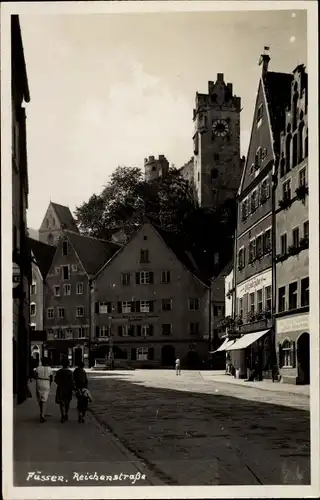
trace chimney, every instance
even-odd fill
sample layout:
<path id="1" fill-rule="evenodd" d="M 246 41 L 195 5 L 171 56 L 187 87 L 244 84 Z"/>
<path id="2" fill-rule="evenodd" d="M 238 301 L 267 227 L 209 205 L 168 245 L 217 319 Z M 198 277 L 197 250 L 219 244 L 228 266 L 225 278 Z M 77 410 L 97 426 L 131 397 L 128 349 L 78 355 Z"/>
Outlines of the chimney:
<path id="1" fill-rule="evenodd" d="M 265 76 L 268 70 L 268 66 L 271 58 L 270 57 L 266 52 L 269 51 L 270 48 L 268 47 L 264 47 L 264 53 L 260 55 L 259 63 L 260 67 L 262 64 L 262 76 Z"/>
<path id="2" fill-rule="evenodd" d="M 232 96 L 233 88 L 233 84 L 231 83 L 227 83 L 227 88 L 231 96 Z"/>
<path id="3" fill-rule="evenodd" d="M 217 81 L 221 83 L 224 81 L 224 74 L 222 73 L 218 73 L 217 76 Z"/>

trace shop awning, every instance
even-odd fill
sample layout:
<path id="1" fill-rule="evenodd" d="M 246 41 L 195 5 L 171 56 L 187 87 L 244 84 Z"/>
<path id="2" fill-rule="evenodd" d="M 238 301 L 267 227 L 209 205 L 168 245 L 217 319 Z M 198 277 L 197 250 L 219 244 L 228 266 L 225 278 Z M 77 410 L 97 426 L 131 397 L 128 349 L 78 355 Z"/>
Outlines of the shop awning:
<path id="1" fill-rule="evenodd" d="M 221 346 L 216 350 L 215 351 L 211 351 L 210 354 L 214 354 L 213 353 L 225 351 L 227 347 L 232 345 L 232 344 L 236 341 L 232 340 L 225 339 L 225 340 Z"/>
<path id="2" fill-rule="evenodd" d="M 239 339 L 232 345 L 228 346 L 225 350 L 239 350 L 244 349 L 251 345 L 270 331 L 271 330 L 265 330 L 263 331 L 255 332 L 243 335 L 240 339 Z"/>

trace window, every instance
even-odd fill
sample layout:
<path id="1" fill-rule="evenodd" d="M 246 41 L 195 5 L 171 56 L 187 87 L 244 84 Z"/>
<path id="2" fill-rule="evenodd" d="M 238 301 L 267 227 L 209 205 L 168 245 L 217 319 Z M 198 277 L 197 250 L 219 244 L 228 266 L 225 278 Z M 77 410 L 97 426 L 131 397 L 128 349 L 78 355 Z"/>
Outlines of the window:
<path id="1" fill-rule="evenodd" d="M 145 263 L 149 262 L 149 251 L 145 249 L 141 249 L 140 252 L 140 261 L 141 263 Z"/>
<path id="2" fill-rule="evenodd" d="M 266 190 L 267 180 L 265 180 L 261 183 L 260 190 L 260 203 L 262 204 L 266 202 L 267 198 L 266 194 Z"/>
<path id="3" fill-rule="evenodd" d="M 66 338 L 68 339 L 72 339 L 73 337 L 73 330 L 69 328 L 67 329 L 66 330 Z"/>
<path id="4" fill-rule="evenodd" d="M 240 298 L 239 301 L 239 318 L 242 319 L 243 319 L 243 298 Z"/>
<path id="5" fill-rule="evenodd" d="M 55 269 L 55 273 L 56 275 L 60 274 L 60 267 L 56 267 Z"/>
<path id="6" fill-rule="evenodd" d="M 152 312 L 153 306 L 153 302 L 151 301 L 140 301 L 140 312 Z"/>
<path id="7" fill-rule="evenodd" d="M 32 283 L 31 287 L 30 288 L 30 293 L 31 295 L 35 295 L 36 293 L 36 283 Z"/>
<path id="8" fill-rule="evenodd" d="M 285 255 L 287 252 L 287 234 L 285 233 L 280 237 L 281 251 L 281 255 Z"/>
<path id="9" fill-rule="evenodd" d="M 257 111 L 257 127 L 261 127 L 260 126 L 262 122 L 263 110 L 263 104 L 260 104 Z"/>
<path id="10" fill-rule="evenodd" d="M 298 286 L 297 282 L 296 282 L 289 284 L 289 310 L 296 309 L 297 307 L 297 294 Z"/>
<path id="11" fill-rule="evenodd" d="M 282 346 L 282 363 L 283 367 L 290 367 L 292 366 L 291 359 L 291 346 L 289 341 L 285 341 Z"/>
<path id="12" fill-rule="evenodd" d="M 130 301 L 123 301 L 122 304 L 122 312 L 125 313 L 131 313 L 132 306 L 132 302 Z"/>
<path id="13" fill-rule="evenodd" d="M 152 284 L 153 282 L 153 272 L 149 271 L 141 271 L 140 273 L 136 273 L 136 283 L 139 284 Z"/>
<path id="14" fill-rule="evenodd" d="M 262 312 L 263 308 L 263 296 L 262 289 L 261 289 L 257 291 L 257 312 L 260 313 Z"/>
<path id="15" fill-rule="evenodd" d="M 127 324 L 123 324 L 125 325 L 119 325 L 118 329 L 119 333 L 120 336 L 127 337 L 129 334 L 129 325 Z"/>
<path id="16" fill-rule="evenodd" d="M 54 336 L 55 336 L 56 339 L 65 339 L 65 337 L 66 331 L 64 330 L 57 330 Z"/>
<path id="17" fill-rule="evenodd" d="M 48 329 L 47 334 L 48 332 L 48 339 L 52 339 L 54 336 L 54 330 L 52 329 Z"/>
<path id="18" fill-rule="evenodd" d="M 76 309 L 76 317 L 83 317 L 84 315 L 84 307 L 82 306 L 77 306 Z"/>
<path id="19" fill-rule="evenodd" d="M 171 299 L 162 299 L 162 311 L 171 311 L 172 309 L 172 303 Z"/>
<path id="20" fill-rule="evenodd" d="M 303 236 L 304 238 L 309 239 L 309 221 L 305 221 L 307 222 L 304 222 L 303 227 Z"/>
<path id="21" fill-rule="evenodd" d="M 269 253 L 271 250 L 271 229 L 268 229 L 264 234 L 264 253 Z"/>
<path id="22" fill-rule="evenodd" d="M 255 189 L 252 193 L 251 198 L 251 212 L 254 212 L 256 210 L 257 206 L 257 192 Z"/>
<path id="23" fill-rule="evenodd" d="M 306 186 L 306 168 L 304 168 L 299 171 L 299 186 Z"/>
<path id="24" fill-rule="evenodd" d="M 31 303 L 30 306 L 30 316 L 36 316 L 36 305 L 35 303 Z"/>
<path id="25" fill-rule="evenodd" d="M 295 248 L 297 248 L 299 245 L 299 227 L 293 229 L 292 234 L 292 243 Z"/>
<path id="26" fill-rule="evenodd" d="M 309 306 L 309 277 L 305 278 L 304 277 L 301 281 L 301 307 Z"/>
<path id="27" fill-rule="evenodd" d="M 249 263 L 253 262 L 255 260 L 256 246 L 256 242 L 255 240 L 251 240 L 249 244 Z"/>
<path id="28" fill-rule="evenodd" d="M 250 314 L 252 314 L 253 315 L 255 311 L 255 293 L 250 293 L 249 296 L 249 310 Z"/>
<path id="29" fill-rule="evenodd" d="M 161 276 L 161 283 L 164 284 L 169 284 L 170 282 L 170 271 L 162 271 Z"/>
<path id="30" fill-rule="evenodd" d="M 244 268 L 245 266 L 245 255 L 244 248 L 242 248 L 239 250 L 238 257 L 238 269 L 240 270 Z"/>
<path id="31" fill-rule="evenodd" d="M 283 183 L 283 200 L 290 200 L 291 198 L 291 180 L 287 180 L 287 181 Z"/>
<path id="32" fill-rule="evenodd" d="M 59 285 L 55 285 L 54 288 L 54 295 L 57 297 L 61 296 L 60 295 L 60 287 Z"/>
<path id="33" fill-rule="evenodd" d="M 171 335 L 172 331 L 172 325 L 170 324 L 162 324 L 162 335 Z"/>
<path id="34" fill-rule="evenodd" d="M 64 287 L 64 295 L 70 296 L 71 294 L 71 285 L 69 284 L 65 284 Z"/>
<path id="35" fill-rule="evenodd" d="M 130 273 L 126 272 L 124 273 L 122 273 L 122 285 L 130 285 L 130 280 L 131 276 Z"/>
<path id="36" fill-rule="evenodd" d="M 271 286 L 266 286 L 264 290 L 265 290 L 265 310 L 267 311 L 271 311 L 272 302 L 271 291 Z"/>
<path id="37" fill-rule="evenodd" d="M 84 326 L 83 328 L 82 326 L 78 328 L 78 338 L 85 338 L 85 331 Z"/>
<path id="38" fill-rule="evenodd" d="M 262 235 L 259 235 L 256 239 L 256 257 L 258 258 L 262 256 L 263 252 L 263 239 Z"/>
<path id="39" fill-rule="evenodd" d="M 54 309 L 52 308 L 48 308 L 47 311 L 47 318 L 49 319 L 53 319 L 54 317 Z"/>
<path id="40" fill-rule="evenodd" d="M 65 312 L 64 308 L 59 307 L 58 310 L 58 318 L 63 319 L 65 316 Z"/>
<path id="41" fill-rule="evenodd" d="M 112 327 L 103 325 L 104 326 L 100 326 L 99 331 L 99 337 L 101 338 L 105 338 L 110 336 L 111 332 L 111 328 Z"/>
<path id="42" fill-rule="evenodd" d="M 82 283 L 77 283 L 76 293 L 79 295 L 83 294 L 84 292 L 84 284 Z"/>
<path id="43" fill-rule="evenodd" d="M 189 331 L 190 335 L 198 335 L 199 333 L 199 323 L 193 323 L 193 322 L 189 324 Z"/>
<path id="44" fill-rule="evenodd" d="M 148 348 L 146 347 L 140 347 L 136 349 L 137 360 L 140 361 L 147 361 L 148 359 Z"/>
<path id="45" fill-rule="evenodd" d="M 199 310 L 199 299 L 197 298 L 189 298 L 189 309 L 190 311 L 194 311 Z"/>
<path id="46" fill-rule="evenodd" d="M 247 219 L 248 215 L 248 199 L 244 199 L 242 203 L 241 210 L 242 221 L 245 221 Z"/>
<path id="47" fill-rule="evenodd" d="M 145 337 L 154 335 L 153 334 L 153 325 L 151 324 L 144 324 L 146 325 L 142 325 L 141 330 L 141 335 Z"/>
<path id="48" fill-rule="evenodd" d="M 99 302 L 98 313 L 101 314 L 110 314 L 112 310 L 111 303 L 112 302 Z"/>
<path id="49" fill-rule="evenodd" d="M 77 264 L 72 264 L 71 268 L 72 266 L 72 271 L 75 272 L 77 272 L 78 268 Z"/>
<path id="50" fill-rule="evenodd" d="M 69 280 L 70 278 L 69 273 L 70 275 L 69 270 L 69 265 L 64 265 L 63 267 L 62 265 L 63 280 Z"/>
<path id="51" fill-rule="evenodd" d="M 62 255 L 64 256 L 68 255 L 68 243 L 67 241 L 63 241 L 62 244 Z"/>
<path id="52" fill-rule="evenodd" d="M 280 287 L 278 291 L 278 312 L 284 312 L 286 308 L 285 299 L 285 292 L 286 294 L 285 286 L 281 287 Z"/>

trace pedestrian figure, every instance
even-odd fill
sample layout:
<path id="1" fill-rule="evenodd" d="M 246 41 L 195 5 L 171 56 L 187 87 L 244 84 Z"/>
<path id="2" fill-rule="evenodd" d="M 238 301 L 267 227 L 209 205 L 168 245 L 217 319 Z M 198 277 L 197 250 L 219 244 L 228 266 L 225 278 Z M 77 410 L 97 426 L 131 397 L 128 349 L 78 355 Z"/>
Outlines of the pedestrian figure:
<path id="1" fill-rule="evenodd" d="M 60 407 L 61 417 L 61 424 L 68 420 L 68 414 L 70 403 L 72 398 L 73 382 L 73 376 L 72 371 L 68 368 L 69 364 L 67 359 L 65 357 L 62 362 L 62 368 L 56 373 L 55 382 L 57 386 L 55 401 Z"/>
<path id="2" fill-rule="evenodd" d="M 51 367 L 48 366 L 49 363 L 47 358 L 42 358 L 42 365 L 34 369 L 34 376 L 36 380 L 36 394 L 39 405 L 40 411 L 40 422 L 43 423 L 45 422 L 44 412 L 46 403 L 49 395 L 51 386 L 53 379 L 53 373 Z"/>
<path id="3" fill-rule="evenodd" d="M 74 387 L 77 392 L 78 389 L 87 388 L 88 386 L 88 381 L 86 372 L 84 368 L 84 363 L 80 362 L 75 370 L 74 369 L 73 375 Z"/>
<path id="4" fill-rule="evenodd" d="M 176 371 L 176 375 L 181 375 L 181 371 L 180 358 L 177 358 L 175 364 Z"/>
<path id="5" fill-rule="evenodd" d="M 88 389 L 86 388 L 81 388 L 77 390 L 77 400 L 78 418 L 78 422 L 80 423 L 84 423 L 84 419 L 86 412 L 87 411 L 89 402 L 92 402 L 92 398 L 90 393 Z"/>

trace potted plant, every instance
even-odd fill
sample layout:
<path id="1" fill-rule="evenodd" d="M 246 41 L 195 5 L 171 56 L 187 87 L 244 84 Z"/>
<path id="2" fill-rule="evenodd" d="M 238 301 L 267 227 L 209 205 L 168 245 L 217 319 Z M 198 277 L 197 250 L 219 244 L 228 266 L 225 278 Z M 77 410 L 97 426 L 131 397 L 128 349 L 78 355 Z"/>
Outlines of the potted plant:
<path id="1" fill-rule="evenodd" d="M 279 208 L 282 209 L 286 210 L 291 206 L 292 202 L 291 198 L 284 198 L 286 199 L 279 200 Z"/>
<path id="2" fill-rule="evenodd" d="M 308 194 L 308 187 L 306 185 L 302 184 L 295 190 L 296 194 L 296 195 L 298 199 L 303 201 Z"/>

